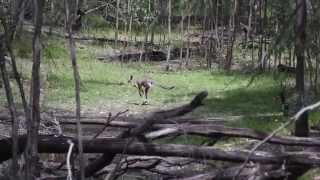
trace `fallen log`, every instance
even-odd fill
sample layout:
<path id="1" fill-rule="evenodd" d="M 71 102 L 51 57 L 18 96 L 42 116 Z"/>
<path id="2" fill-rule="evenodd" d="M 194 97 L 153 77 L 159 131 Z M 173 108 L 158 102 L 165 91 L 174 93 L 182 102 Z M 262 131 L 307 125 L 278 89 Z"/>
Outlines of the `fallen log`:
<path id="1" fill-rule="evenodd" d="M 227 122 L 228 121 L 222 118 L 207 118 L 203 119 L 195 118 L 172 118 L 165 120 L 163 120 L 156 123 L 159 124 L 180 124 L 185 123 L 189 124 L 216 125 L 221 125 Z M 140 123 L 139 120 L 141 118 L 131 117 L 119 116 L 116 121 L 113 121 L 109 123 L 111 128 L 112 127 L 120 127 L 126 128 L 135 126 Z M 81 124 L 86 125 L 105 125 L 107 117 L 108 116 L 82 116 L 81 119 Z M 62 124 L 69 124 L 71 125 L 76 124 L 75 117 L 76 116 L 62 116 L 56 115 L 55 118 L 57 118 L 61 125 Z"/>
<path id="2" fill-rule="evenodd" d="M 135 61 L 139 61 L 140 59 L 143 61 L 147 61 L 145 60 L 152 61 L 162 61 L 166 60 L 166 53 L 163 52 L 159 50 L 149 50 L 151 51 L 137 52 L 126 52 L 111 54 L 101 55 L 97 55 L 97 59 L 101 61 L 105 60 L 118 61 L 126 62 Z"/>
<path id="3" fill-rule="evenodd" d="M 214 121 L 209 124 L 192 124 L 185 123 L 186 121 L 181 121 L 186 124 L 178 124 L 180 123 L 177 119 L 176 124 L 158 124 L 154 124 L 151 129 L 153 130 L 166 129 L 170 129 L 169 134 L 167 133 L 161 135 L 155 136 L 150 133 L 146 135 L 148 139 L 154 139 L 159 138 L 173 134 L 182 134 L 182 135 L 186 134 L 203 136 L 208 137 L 226 136 L 229 137 L 250 138 L 251 139 L 262 140 L 269 136 L 269 134 L 264 132 L 259 131 L 247 128 L 243 128 L 229 127 L 221 125 L 213 125 Z M 283 136 L 274 136 L 266 142 L 270 143 L 291 146 L 297 146 L 320 147 L 320 138 L 305 137 Z M 118 121 L 114 121 L 109 124 L 110 127 L 131 128 L 137 127 L 139 124 L 139 120 L 135 120 L 130 122 Z M 92 122 L 88 121 L 85 121 L 84 124 L 90 124 L 103 125 L 106 123 L 102 121 L 96 121 Z M 63 124 L 73 124 L 76 122 L 67 120 L 60 123 Z M 194 120 L 188 122 L 194 123 L 198 123 Z M 169 121 L 164 122 L 170 122 Z"/>
<path id="4" fill-rule="evenodd" d="M 249 152 L 244 150 L 223 150 L 216 148 L 204 146 L 187 145 L 165 144 L 144 143 L 134 142 L 128 145 L 128 139 L 104 138 L 103 139 L 85 140 L 83 141 L 84 147 L 84 153 L 123 153 L 130 155 L 160 156 L 165 157 L 169 156 L 176 157 L 185 157 L 198 159 L 215 160 L 233 162 L 243 162 L 248 156 Z M 285 162 L 288 165 L 294 165 L 296 164 L 301 165 L 320 166 L 320 153 L 316 152 L 305 152 L 301 151 L 297 152 L 289 152 L 277 153 L 277 154 L 259 151 L 255 151 L 250 157 L 250 161 L 265 164 L 281 164 Z M 69 147 L 68 140 L 72 140 L 77 145 L 77 140 L 73 138 L 69 137 L 39 136 L 39 140 L 38 149 L 40 153 L 67 153 Z M 12 138 L 9 138 L 0 140 L 0 163 L 11 158 L 12 142 Z M 21 154 L 26 144 L 26 136 L 19 136 L 19 145 L 20 149 L 19 153 Z"/>
<path id="5" fill-rule="evenodd" d="M 283 179 L 287 178 L 289 174 L 286 170 L 287 169 L 283 169 L 277 165 L 256 165 L 251 167 L 247 167 L 242 171 L 240 175 L 238 175 L 236 179 L 259 179 L 268 180 Z M 216 170 L 211 170 L 210 172 L 199 174 L 192 176 L 184 178 L 179 178 L 175 180 L 200 180 L 198 179 L 205 180 L 210 180 L 214 179 L 225 180 L 230 180 L 234 179 L 234 177 L 239 169 L 241 168 L 240 166 L 236 166 L 234 167 L 230 167 L 223 169 Z"/>
<path id="6" fill-rule="evenodd" d="M 114 44 L 116 42 L 124 46 L 131 45 L 135 46 L 140 47 L 143 45 L 146 47 L 151 48 L 155 48 L 159 49 L 162 47 L 158 44 L 152 43 L 151 42 L 139 41 L 132 41 L 122 40 L 120 39 L 116 40 L 111 38 L 103 37 L 87 36 L 83 36 L 75 35 L 73 38 L 78 41 L 94 41 L 104 43 Z M 45 33 L 50 35 L 54 35 L 58 37 L 65 38 L 69 38 L 69 35 L 60 29 L 54 30 L 49 27 L 46 26 L 42 28 L 42 33 Z M 30 24 L 24 24 L 24 31 L 31 33 L 34 33 L 34 26 Z"/>
<path id="7" fill-rule="evenodd" d="M 269 136 L 270 134 L 259 131 L 251 129 L 245 128 L 241 128 L 229 127 L 221 125 L 205 125 L 207 126 L 201 125 L 156 125 L 154 126 L 160 128 L 165 128 L 176 129 L 176 131 L 171 130 L 170 133 L 176 133 L 187 134 L 200 135 L 208 137 L 226 136 L 231 137 L 249 138 L 252 139 L 262 140 Z M 320 147 L 320 139 L 318 138 L 301 137 L 289 136 L 273 136 L 272 138 L 268 139 L 268 143 L 278 144 L 292 146 L 301 146 L 316 147 Z"/>

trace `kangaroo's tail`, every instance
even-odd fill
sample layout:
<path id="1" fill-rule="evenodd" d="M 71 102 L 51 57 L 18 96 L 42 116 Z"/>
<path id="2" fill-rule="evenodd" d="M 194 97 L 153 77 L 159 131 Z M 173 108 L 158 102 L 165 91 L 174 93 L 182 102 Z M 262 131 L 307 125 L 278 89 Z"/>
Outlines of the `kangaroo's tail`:
<path id="1" fill-rule="evenodd" d="M 168 87 L 158 84 L 155 85 L 163 89 L 170 90 L 176 88 L 173 86 Z"/>

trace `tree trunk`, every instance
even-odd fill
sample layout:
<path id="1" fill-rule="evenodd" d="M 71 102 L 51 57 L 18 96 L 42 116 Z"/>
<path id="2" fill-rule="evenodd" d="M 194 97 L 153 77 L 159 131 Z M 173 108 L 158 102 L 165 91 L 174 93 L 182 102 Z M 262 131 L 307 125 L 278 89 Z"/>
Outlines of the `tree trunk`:
<path id="1" fill-rule="evenodd" d="M 304 58 L 306 39 L 306 23 L 307 19 L 306 6 L 306 1 L 304 0 L 296 0 L 296 5 L 297 9 L 296 13 L 295 32 L 295 48 L 297 60 L 296 75 L 296 89 L 298 93 L 298 100 L 297 104 L 299 108 L 302 108 L 304 104 L 305 89 L 304 86 L 304 76 L 305 56 Z M 308 132 L 308 119 L 306 118 L 301 118 L 296 122 L 295 129 L 295 135 L 298 136 L 304 136 L 309 133 Z M 297 133 L 300 132 L 302 133 Z"/>
<path id="2" fill-rule="evenodd" d="M 250 0 L 249 3 L 249 12 L 248 23 L 248 27 L 246 35 L 246 40 L 249 40 L 251 36 L 252 23 L 252 19 L 253 9 L 254 0 Z"/>
<path id="3" fill-rule="evenodd" d="M 225 67 L 225 70 L 229 71 L 231 69 L 233 56 L 233 49 L 235 40 L 236 30 L 235 25 L 236 27 L 235 17 L 237 12 L 238 0 L 234 0 L 234 4 L 232 14 L 230 15 L 229 22 L 229 30 L 228 35 L 229 37 L 227 51 Z"/>
<path id="4" fill-rule="evenodd" d="M 317 53 L 316 58 L 315 72 L 314 79 L 314 85 L 315 83 L 314 91 L 317 96 L 318 93 L 318 81 L 319 77 L 318 79 L 319 73 L 319 59 L 320 61 L 319 56 Z"/>
<path id="5" fill-rule="evenodd" d="M 215 22 L 214 26 L 215 30 L 216 42 L 217 43 L 216 47 L 220 49 L 221 47 L 222 49 L 221 42 L 219 32 L 219 17 L 220 19 L 219 12 L 219 0 L 216 0 L 215 18 Z"/>
<path id="6" fill-rule="evenodd" d="M 297 103 L 299 108 L 302 108 L 304 105 L 304 98 L 305 94 L 304 83 L 304 73 L 305 59 L 304 52 L 305 54 L 306 32 L 306 22 L 307 18 L 306 5 L 306 0 L 296 0 L 296 5 L 297 11 L 296 11 L 295 34 L 295 48 L 297 60 L 296 75 L 296 87 L 298 94 L 298 101 Z M 308 121 L 309 113 L 308 111 L 304 112 L 295 123 L 295 128 L 294 135 L 300 137 L 305 137 L 309 136 L 309 125 Z M 309 170 L 310 166 L 299 166 L 291 170 L 292 174 L 289 178 L 295 180 Z"/>
<path id="7" fill-rule="evenodd" d="M 119 18 L 120 4 L 120 0 L 117 0 L 116 3 L 116 23 L 115 38 L 115 45 L 116 49 L 118 47 L 119 31 Z"/>
<path id="8" fill-rule="evenodd" d="M 187 12 L 189 13 L 188 15 L 187 30 L 187 48 L 186 52 L 187 50 L 186 55 L 186 64 L 185 64 L 187 68 L 189 67 L 190 63 L 190 31 L 191 15 L 191 7 L 190 2 L 187 2 L 188 6 L 188 8 Z"/>
<path id="9" fill-rule="evenodd" d="M 75 42 L 73 38 L 72 25 L 74 20 L 72 17 L 74 16 L 69 12 L 72 12 L 71 7 L 70 1 L 66 0 L 65 1 L 66 21 L 67 25 L 66 29 L 69 36 L 69 42 L 68 40 L 70 51 L 70 55 L 73 71 L 74 80 L 75 84 L 75 90 L 76 110 L 77 130 L 78 149 L 79 157 L 79 161 L 80 171 L 79 176 L 81 180 L 85 179 L 84 169 L 85 165 L 83 154 L 82 135 L 82 128 L 80 122 L 81 113 L 80 92 L 80 76 L 77 63 L 76 51 L 75 46 Z"/>
<path id="10" fill-rule="evenodd" d="M 171 51 L 171 13 L 172 11 L 171 4 L 172 6 L 171 2 L 172 4 L 171 0 L 169 0 L 168 3 L 168 13 L 169 11 L 168 20 L 168 46 L 167 53 L 167 57 L 166 61 L 167 59 L 166 70 L 168 71 L 170 67 L 169 64 L 170 57 Z"/>
<path id="11" fill-rule="evenodd" d="M 305 33 L 307 16 L 306 11 L 306 4 L 305 0 L 296 0 L 296 5 L 297 9 L 295 27 L 295 32 L 296 36 L 295 45 L 297 61 L 296 85 L 296 88 L 299 94 L 299 99 L 298 103 L 300 107 L 301 107 L 303 103 L 304 89 L 304 59 L 305 59 L 304 55 L 306 38 L 306 33 Z"/>
<path id="12" fill-rule="evenodd" d="M 30 103 L 31 111 L 30 115 L 31 115 L 30 121 L 27 122 L 28 138 L 26 154 L 26 180 L 33 180 L 40 176 L 39 168 L 37 167 L 39 159 L 38 150 L 38 135 L 40 120 L 40 74 L 41 52 L 41 31 L 43 19 L 43 14 L 44 0 L 33 0 L 34 8 L 34 21 L 35 27 L 32 45 L 33 53 L 32 77 L 30 96 Z"/>
<path id="13" fill-rule="evenodd" d="M 184 10 L 184 5 L 183 1 L 180 2 L 181 14 L 181 20 L 180 24 L 181 22 L 180 33 L 181 33 L 180 38 L 182 45 L 181 43 L 180 54 L 180 68 L 182 69 L 184 62 L 183 56 L 184 42 L 183 44 L 184 40 L 184 17 L 185 19 Z"/>
<path id="14" fill-rule="evenodd" d="M 18 160 L 18 137 L 19 119 L 17 118 L 16 107 L 14 102 L 14 98 L 12 92 L 9 79 L 6 68 L 6 61 L 4 55 L 4 35 L 0 35 L 0 66 L 1 74 L 4 85 L 7 100 L 8 104 L 8 108 L 10 112 L 12 124 L 11 136 L 13 141 L 12 146 L 12 160 L 11 179 L 14 180 L 18 178 L 19 167 Z"/>

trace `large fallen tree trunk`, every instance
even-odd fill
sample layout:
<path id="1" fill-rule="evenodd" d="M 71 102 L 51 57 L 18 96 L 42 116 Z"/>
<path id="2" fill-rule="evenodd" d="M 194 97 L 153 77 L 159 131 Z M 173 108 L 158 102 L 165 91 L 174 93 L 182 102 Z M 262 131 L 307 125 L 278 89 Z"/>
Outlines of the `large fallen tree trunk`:
<path id="1" fill-rule="evenodd" d="M 134 142 L 128 145 L 128 139 L 103 138 L 105 139 L 83 140 L 85 154 L 86 153 L 123 153 L 130 155 L 160 156 L 164 157 L 168 156 L 177 157 L 186 157 L 199 159 L 216 160 L 232 162 L 243 162 L 247 157 L 249 153 L 248 151 L 240 150 L 223 150 L 216 148 L 204 146 L 187 145 L 165 144 L 144 143 Z M 320 166 L 320 153 L 316 152 L 286 152 L 274 154 L 266 152 L 256 151 L 249 157 L 250 161 L 265 164 L 281 164 L 285 162 L 288 165 L 292 165 L 296 164 L 303 165 Z M 73 138 L 69 137 L 39 136 L 39 140 L 38 149 L 40 153 L 67 153 L 69 147 L 68 140 L 72 140 L 77 145 L 77 140 Z M 11 158 L 12 138 L 0 140 L 0 163 Z M 26 137 L 22 135 L 19 139 L 20 154 L 25 147 L 26 141 Z"/>
<path id="2" fill-rule="evenodd" d="M 139 61 L 140 59 L 144 61 L 146 60 L 151 61 L 164 61 L 166 58 L 166 54 L 160 50 L 149 50 L 151 51 L 137 52 L 124 52 L 112 54 L 100 55 L 97 56 L 97 59 L 103 61 L 103 60 L 114 61 L 130 62 L 131 61 Z"/>
<path id="3" fill-rule="evenodd" d="M 246 167 L 242 171 L 240 175 L 238 175 L 236 179 L 241 179 L 270 180 L 280 180 L 285 179 L 287 178 L 289 174 L 286 170 L 286 169 L 281 168 L 277 165 L 256 165 L 258 166 Z M 215 179 L 224 180 L 233 180 L 241 166 L 237 166 L 233 167 L 229 167 L 225 169 L 214 170 L 210 170 L 210 172 L 199 174 L 192 176 L 184 178 L 179 178 L 179 180 L 211 180 Z"/>
<path id="4" fill-rule="evenodd" d="M 211 124 L 190 124 L 194 122 L 197 123 L 196 120 L 189 121 L 189 124 L 183 120 L 183 122 L 187 124 L 178 124 L 180 120 L 176 120 L 176 124 L 155 124 L 152 126 L 152 130 L 166 129 L 170 129 L 170 131 L 163 131 L 169 133 L 157 134 L 155 135 L 150 133 L 145 136 L 149 139 L 153 139 L 167 136 L 171 134 L 177 134 L 186 135 L 184 134 L 198 135 L 208 137 L 212 137 L 214 138 L 218 136 L 236 137 L 243 138 L 247 138 L 259 140 L 262 140 L 269 136 L 270 134 L 259 131 L 247 128 L 243 128 L 229 127 L 221 125 L 213 125 L 214 122 L 211 122 Z M 268 140 L 269 143 L 285 145 L 292 146 L 320 146 L 320 138 L 311 138 L 288 136 L 274 136 Z M 107 124 L 111 127 L 130 128 L 134 128 L 139 126 L 138 120 L 136 121 L 125 122 L 123 121 L 114 121 Z M 103 121 L 95 121 L 91 122 L 89 121 L 85 121 L 84 124 L 104 125 L 106 123 Z M 62 122 L 62 124 L 74 124 L 74 121 L 67 120 Z"/>
<path id="5" fill-rule="evenodd" d="M 115 39 L 103 37 L 87 36 L 80 36 L 76 35 L 73 37 L 75 40 L 82 41 L 94 41 L 98 42 L 114 44 L 116 41 Z M 130 41 L 118 39 L 117 42 L 118 43 L 122 45 L 131 45 L 139 47 L 141 47 L 141 45 L 143 45 L 147 47 L 153 47 L 159 49 L 162 47 L 160 45 L 149 42 L 146 43 L 145 41 Z M 43 27 L 42 29 L 42 33 L 47 33 L 45 34 L 54 35 L 63 38 L 69 38 L 69 34 L 65 33 L 59 29 L 55 30 L 50 29 L 50 27 Z M 34 32 L 34 26 L 29 24 L 24 24 L 24 31 L 32 33 Z"/>
<path id="6" fill-rule="evenodd" d="M 227 122 L 227 120 L 220 118 L 207 118 L 203 119 L 195 118 L 171 118 L 173 119 L 163 120 L 156 123 L 159 124 L 178 124 L 185 123 L 192 124 L 213 125 L 221 125 Z M 133 127 L 140 123 L 139 118 L 122 116 L 118 116 L 116 121 L 113 121 L 108 124 L 112 127 L 120 127 L 127 128 L 132 126 Z M 81 124 L 90 125 L 105 125 L 106 123 L 107 115 L 105 116 L 82 116 Z M 53 116 L 61 123 L 59 124 L 74 124 L 76 123 L 75 118 L 74 116 L 62 116 L 57 115 Z M 9 119 L 9 115 L 5 115 L 5 119 Z M 1 116 L 0 114 L 0 118 L 1 120 Z"/>

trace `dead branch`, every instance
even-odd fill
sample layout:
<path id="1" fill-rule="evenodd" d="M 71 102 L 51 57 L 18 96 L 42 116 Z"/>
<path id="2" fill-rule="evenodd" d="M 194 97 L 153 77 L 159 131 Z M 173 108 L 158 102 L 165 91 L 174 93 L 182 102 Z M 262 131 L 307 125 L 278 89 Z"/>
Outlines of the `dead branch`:
<path id="1" fill-rule="evenodd" d="M 110 123 L 116 119 L 121 115 L 129 111 L 127 108 L 125 111 L 119 112 L 114 116 L 113 117 L 111 113 L 110 112 L 108 118 L 105 123 L 103 129 L 102 129 L 92 138 L 94 139 L 98 137 L 100 135 L 105 131 L 108 126 L 109 128 Z"/>

